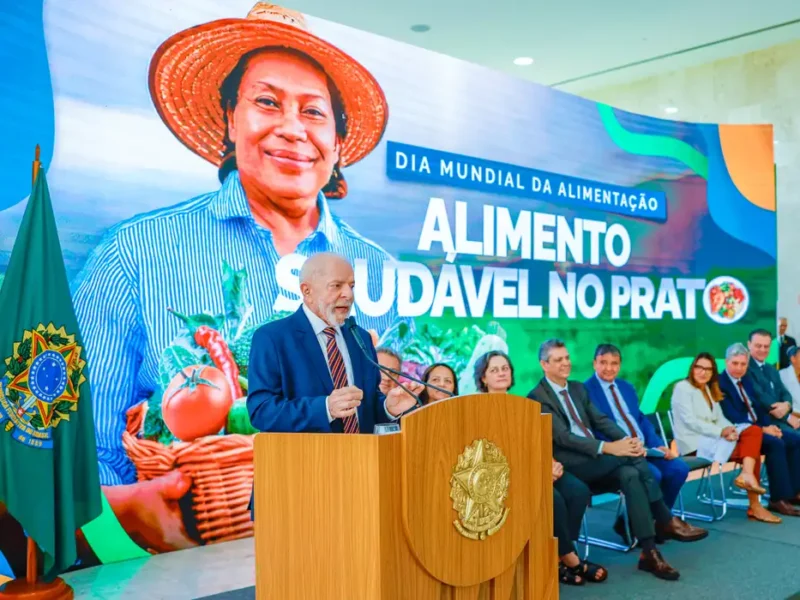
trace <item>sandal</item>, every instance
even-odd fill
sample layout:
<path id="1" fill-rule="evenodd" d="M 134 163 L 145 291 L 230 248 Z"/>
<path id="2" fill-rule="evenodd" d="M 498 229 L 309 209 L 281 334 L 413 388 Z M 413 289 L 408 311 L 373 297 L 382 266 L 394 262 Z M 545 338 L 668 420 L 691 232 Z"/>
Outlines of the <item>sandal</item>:
<path id="1" fill-rule="evenodd" d="M 581 564 L 586 581 L 597 583 L 604 582 L 608 577 L 608 570 L 603 566 L 587 561 L 582 561 Z"/>
<path id="2" fill-rule="evenodd" d="M 754 484 L 747 481 L 747 480 L 744 476 L 740 475 L 734 479 L 733 484 L 738 488 L 761 495 L 765 494 L 767 490 L 759 485 L 758 483 Z"/>
<path id="3" fill-rule="evenodd" d="M 574 567 L 569 567 L 559 561 L 559 581 L 567 585 L 580 586 L 584 585 L 586 581 L 584 575 L 582 563 L 580 563 Z"/>

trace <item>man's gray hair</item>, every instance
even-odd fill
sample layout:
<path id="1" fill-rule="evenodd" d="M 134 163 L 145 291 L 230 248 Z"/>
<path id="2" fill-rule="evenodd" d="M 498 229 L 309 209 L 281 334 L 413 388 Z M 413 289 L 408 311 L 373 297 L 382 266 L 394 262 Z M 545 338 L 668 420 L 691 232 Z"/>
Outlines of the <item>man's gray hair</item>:
<path id="1" fill-rule="evenodd" d="M 309 257 L 303 264 L 299 273 L 299 283 L 309 283 L 328 270 L 328 266 L 332 260 L 340 260 L 350 264 L 347 258 L 339 254 L 327 252 L 320 252 Z"/>
<path id="2" fill-rule="evenodd" d="M 566 344 L 560 339 L 552 338 L 554 339 L 549 339 L 542 343 L 539 348 L 539 352 L 538 356 L 540 361 L 547 362 L 549 358 L 552 351 L 557 348 L 565 348 Z"/>
<path id="3" fill-rule="evenodd" d="M 403 360 L 401 356 L 393 349 L 387 346 L 381 346 L 376 349 L 376 354 L 383 354 L 390 357 L 396 359 L 398 363 L 402 366 Z"/>
<path id="4" fill-rule="evenodd" d="M 728 347 L 725 354 L 726 360 L 728 360 L 738 356 L 744 356 L 749 357 L 749 352 L 747 348 L 741 343 L 734 343 Z"/>

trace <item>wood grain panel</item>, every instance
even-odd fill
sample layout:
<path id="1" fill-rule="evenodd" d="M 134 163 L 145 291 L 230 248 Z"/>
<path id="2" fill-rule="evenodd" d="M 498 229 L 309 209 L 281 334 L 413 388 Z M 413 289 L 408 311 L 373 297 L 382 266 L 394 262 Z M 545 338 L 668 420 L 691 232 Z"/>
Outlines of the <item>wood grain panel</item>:
<path id="1" fill-rule="evenodd" d="M 257 567 L 256 588 L 258 598 L 314 598 L 336 600 L 380 598 L 380 503 L 377 437 L 364 435 L 294 434 L 259 434 L 255 440 L 256 463 L 255 484 L 256 521 L 255 526 Z"/>
<path id="2" fill-rule="evenodd" d="M 382 564 L 381 599 L 441 600 L 444 586 L 421 567 L 409 550 L 402 521 L 401 440 L 399 434 L 381 436 L 379 447 L 381 505 L 380 540 L 381 550 L 380 559 Z"/>
<path id="3" fill-rule="evenodd" d="M 501 575 L 513 565 L 528 541 L 531 531 L 531 500 L 538 507 L 541 483 L 532 480 L 530 462 L 541 435 L 536 417 L 539 405 L 527 399 L 507 394 L 476 394 L 430 405 L 403 418 L 401 435 L 403 446 L 404 520 L 411 549 L 423 567 L 437 579 L 454 586 L 465 587 L 475 585 Z M 498 532 L 484 540 L 472 540 L 460 534 L 452 523 L 458 518 L 451 497 L 451 476 L 459 455 L 474 441 L 483 438 L 494 444 L 506 455 L 510 468 L 509 495 L 504 505 L 510 509 L 506 523 Z"/>
<path id="4" fill-rule="evenodd" d="M 481 591 L 481 584 L 468 587 L 462 587 L 452 588 L 452 600 L 480 600 L 479 596 Z"/>
<path id="5" fill-rule="evenodd" d="M 490 592 L 489 596 L 487 600 L 512 600 L 512 592 L 515 592 L 514 587 L 517 570 L 517 563 L 508 570 L 491 581 Z"/>

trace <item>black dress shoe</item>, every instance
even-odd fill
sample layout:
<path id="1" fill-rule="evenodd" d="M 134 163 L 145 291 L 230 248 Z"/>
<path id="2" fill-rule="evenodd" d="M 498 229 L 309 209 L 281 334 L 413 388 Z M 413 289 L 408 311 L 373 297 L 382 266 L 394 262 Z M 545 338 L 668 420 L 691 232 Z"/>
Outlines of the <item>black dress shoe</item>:
<path id="1" fill-rule="evenodd" d="M 675 581 L 679 579 L 680 573 L 668 564 L 657 549 L 647 551 L 643 551 L 640 556 L 638 566 L 640 570 L 648 572 L 661 579 L 671 581 Z"/>

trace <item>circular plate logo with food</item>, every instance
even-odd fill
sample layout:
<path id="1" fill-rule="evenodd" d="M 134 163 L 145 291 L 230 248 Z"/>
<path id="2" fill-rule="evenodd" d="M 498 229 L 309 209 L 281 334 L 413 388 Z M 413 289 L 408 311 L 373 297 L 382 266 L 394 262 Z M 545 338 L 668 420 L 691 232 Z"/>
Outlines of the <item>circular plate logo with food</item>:
<path id="1" fill-rule="evenodd" d="M 749 293 L 742 282 L 732 276 L 722 276 L 714 279 L 706 286 L 703 296 L 703 306 L 708 316 L 714 321 L 721 324 L 731 324 L 740 320 L 747 312 L 749 305 Z"/>

